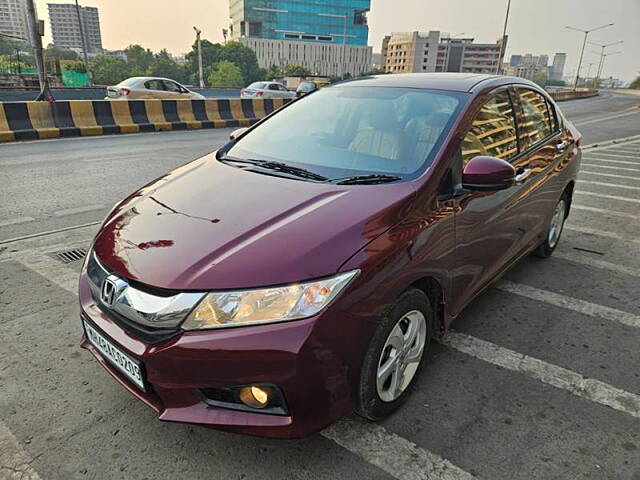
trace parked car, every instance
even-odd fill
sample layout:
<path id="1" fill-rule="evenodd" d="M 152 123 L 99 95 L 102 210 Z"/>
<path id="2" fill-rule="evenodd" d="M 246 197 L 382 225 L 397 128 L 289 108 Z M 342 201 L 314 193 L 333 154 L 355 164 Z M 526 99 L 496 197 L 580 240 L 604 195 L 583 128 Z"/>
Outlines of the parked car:
<path id="1" fill-rule="evenodd" d="M 318 89 L 322 86 L 319 82 L 311 80 L 303 81 L 298 85 L 296 91 L 296 97 L 300 97 L 307 94 L 312 92 Z"/>
<path id="2" fill-rule="evenodd" d="M 118 382 L 166 421 L 187 422 L 256 435 L 291 438 L 310 435 L 354 411 L 371 420 L 380 420 L 398 408 L 408 397 L 425 362 L 431 339 L 445 331 L 466 306 L 520 258 L 532 253 L 548 258 L 557 246 L 569 211 L 579 168 L 581 136 L 543 89 L 525 79 L 471 74 L 401 74 L 358 79 L 322 88 L 303 102 L 292 102 L 252 127 L 235 131 L 229 144 L 150 183 L 114 207 L 99 230 L 82 268 L 79 289 L 84 337 L 81 343 Z"/>
<path id="3" fill-rule="evenodd" d="M 241 90 L 240 94 L 241 98 L 287 98 L 291 99 L 296 97 L 296 93 L 287 89 L 282 83 L 264 81 L 262 82 L 254 82 L 244 89 Z"/>
<path id="4" fill-rule="evenodd" d="M 193 92 L 172 79 L 153 77 L 132 77 L 121 82 L 117 85 L 107 87 L 107 95 L 104 100 L 123 100 L 146 99 L 204 99 L 205 97 L 197 92 Z"/>

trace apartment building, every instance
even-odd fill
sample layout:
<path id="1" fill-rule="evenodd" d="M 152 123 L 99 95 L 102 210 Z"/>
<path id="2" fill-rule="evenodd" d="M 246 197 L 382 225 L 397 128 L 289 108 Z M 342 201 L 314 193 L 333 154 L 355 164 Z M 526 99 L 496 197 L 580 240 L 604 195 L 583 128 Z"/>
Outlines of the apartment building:
<path id="1" fill-rule="evenodd" d="M 495 73 L 501 63 L 504 53 L 504 49 L 501 41 L 494 43 L 474 43 L 474 38 L 455 38 L 439 31 L 431 31 L 425 33 L 417 32 L 395 33 L 383 39 L 382 47 L 383 63 L 385 71 L 391 73 L 430 72 L 454 72 Z M 503 43 L 506 48 L 506 36 Z"/>
<path id="2" fill-rule="evenodd" d="M 19 39 L 29 41 L 29 33 L 27 20 L 26 5 L 25 0 L 0 0 L 0 34 Z"/>
<path id="3" fill-rule="evenodd" d="M 262 0 L 230 0 L 231 23 L 229 29 L 230 39 L 238 41 L 255 51 L 260 67 L 283 66 L 287 63 L 301 65 L 309 69 L 313 74 L 327 76 L 348 74 L 357 75 L 371 70 L 371 47 L 367 46 L 368 36 L 368 28 L 366 15 L 370 7 L 370 0 L 329 0 L 325 2 L 310 2 L 306 0 L 273 0 L 267 3 Z"/>
<path id="4" fill-rule="evenodd" d="M 53 44 L 61 48 L 70 49 L 80 52 L 83 48 L 80 24 L 78 21 L 78 16 L 75 4 L 67 3 L 47 3 L 53 42 Z M 87 53 L 94 54 L 103 52 L 99 16 L 99 10 L 95 7 L 90 7 L 80 6 L 80 16 L 82 23 L 82 32 L 84 33 L 87 49 Z"/>

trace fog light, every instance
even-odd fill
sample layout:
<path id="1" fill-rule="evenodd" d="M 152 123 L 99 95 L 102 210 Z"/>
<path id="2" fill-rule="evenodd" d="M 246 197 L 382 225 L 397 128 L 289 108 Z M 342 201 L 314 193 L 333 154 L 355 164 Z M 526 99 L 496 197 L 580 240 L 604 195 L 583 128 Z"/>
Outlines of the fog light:
<path id="1" fill-rule="evenodd" d="M 269 393 L 267 389 L 255 386 L 248 387 L 243 387 L 240 391 L 239 397 L 242 402 L 246 405 L 252 408 L 265 408 L 269 403 Z"/>

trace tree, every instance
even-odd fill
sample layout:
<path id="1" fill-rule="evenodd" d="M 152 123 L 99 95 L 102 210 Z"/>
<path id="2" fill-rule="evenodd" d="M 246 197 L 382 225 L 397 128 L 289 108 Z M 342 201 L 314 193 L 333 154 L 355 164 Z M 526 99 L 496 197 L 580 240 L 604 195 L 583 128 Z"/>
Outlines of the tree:
<path id="1" fill-rule="evenodd" d="M 284 72 L 283 72 L 285 76 L 299 77 L 303 77 L 311 75 L 311 71 L 305 67 L 300 65 L 290 64 L 286 64 L 284 68 Z"/>
<path id="2" fill-rule="evenodd" d="M 208 81 L 211 86 L 218 87 L 237 87 L 243 85 L 243 76 L 240 68 L 232 62 L 228 61 L 220 61 L 211 71 L 208 77 Z"/>
<path id="3" fill-rule="evenodd" d="M 168 58 L 168 56 L 163 55 L 161 51 L 154 59 L 147 71 L 147 74 L 151 76 L 164 77 L 169 78 L 181 83 L 186 83 L 188 75 L 186 70 L 183 66 L 179 65 L 172 59 Z M 164 50 L 165 54 L 166 50 Z"/>
<path id="4" fill-rule="evenodd" d="M 220 60 L 225 60 L 234 63 L 241 71 L 244 83 L 245 84 L 249 84 L 255 81 L 262 80 L 263 71 L 259 67 L 256 56 L 254 51 L 238 42 L 229 42 L 223 46 L 221 51 Z"/>
<path id="5" fill-rule="evenodd" d="M 541 86 L 544 86 L 547 79 L 547 73 L 543 71 L 539 71 L 535 73 L 534 74 L 532 80 L 535 83 Z"/>
<path id="6" fill-rule="evenodd" d="M 635 89 L 640 89 L 640 75 L 639 77 L 635 77 L 637 78 L 630 84 L 630 88 Z"/>
<path id="7" fill-rule="evenodd" d="M 219 44 L 214 44 L 208 40 L 204 39 L 201 42 L 203 67 L 206 71 L 210 72 L 213 67 L 220 61 L 222 46 Z M 189 81 L 194 84 L 197 84 L 198 80 L 198 66 L 197 43 L 193 43 L 191 51 L 185 55 L 187 71 L 189 72 Z"/>
<path id="8" fill-rule="evenodd" d="M 124 50 L 127 57 L 127 63 L 129 66 L 129 70 L 132 76 L 140 75 L 144 75 L 149 68 L 154 59 L 153 53 L 150 49 L 146 49 L 137 44 L 130 45 Z"/>
<path id="9" fill-rule="evenodd" d="M 90 69 L 92 74 L 93 82 L 99 85 L 114 85 L 131 76 L 131 69 L 129 63 L 122 59 L 115 57 L 101 56 L 97 56 L 90 63 Z"/>
<path id="10" fill-rule="evenodd" d="M 62 69 L 74 71 L 80 73 L 86 73 L 86 67 L 83 61 L 79 60 L 61 60 L 60 62 Z"/>
<path id="11" fill-rule="evenodd" d="M 273 79 L 282 77 L 282 73 L 279 68 L 275 65 L 271 65 L 270 67 L 265 70 L 263 75 L 262 76 L 263 79 L 269 80 L 273 80 Z"/>
<path id="12" fill-rule="evenodd" d="M 51 44 L 45 49 L 44 53 L 46 57 L 53 57 L 57 58 L 61 60 L 77 60 L 79 57 L 75 51 L 61 48 Z"/>

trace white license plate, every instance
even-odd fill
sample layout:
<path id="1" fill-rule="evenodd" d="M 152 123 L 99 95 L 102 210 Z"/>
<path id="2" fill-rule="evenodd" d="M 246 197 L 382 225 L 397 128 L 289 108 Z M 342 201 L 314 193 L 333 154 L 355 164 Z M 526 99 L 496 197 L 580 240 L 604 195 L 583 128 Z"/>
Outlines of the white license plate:
<path id="1" fill-rule="evenodd" d="M 116 91 L 108 90 L 107 92 L 107 96 L 113 98 L 118 97 L 118 93 Z"/>
<path id="2" fill-rule="evenodd" d="M 145 391 L 145 386 L 142 374 L 142 370 L 139 362 L 133 359 L 115 346 L 100 333 L 86 322 L 82 321 L 89 341 L 102 355 L 106 360 L 124 374 L 130 380 L 143 391 Z"/>

